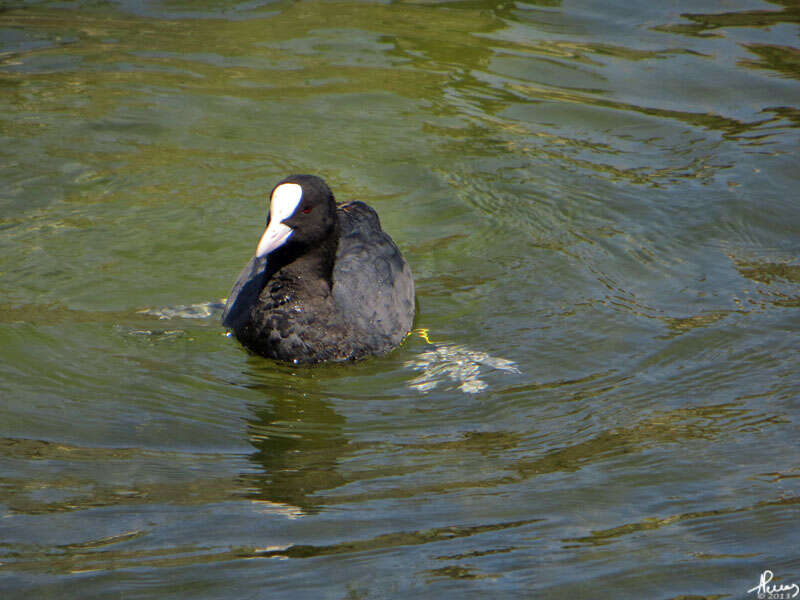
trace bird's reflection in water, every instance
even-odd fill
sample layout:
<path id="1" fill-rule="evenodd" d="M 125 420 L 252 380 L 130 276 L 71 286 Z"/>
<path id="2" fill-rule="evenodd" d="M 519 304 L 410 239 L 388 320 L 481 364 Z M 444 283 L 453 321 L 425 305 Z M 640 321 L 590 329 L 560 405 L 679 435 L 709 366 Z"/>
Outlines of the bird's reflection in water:
<path id="1" fill-rule="evenodd" d="M 354 450 L 343 433 L 345 418 L 335 412 L 318 388 L 311 369 L 293 369 L 252 357 L 248 363 L 252 367 L 253 387 L 264 391 L 263 403 L 251 406 L 252 416 L 248 421 L 248 438 L 256 451 L 249 457 L 256 468 L 255 472 L 241 475 L 242 483 L 251 499 L 298 508 L 303 513 L 313 513 L 319 511 L 323 502 L 317 492 L 338 487 L 348 482 L 337 468 L 338 461 Z"/>

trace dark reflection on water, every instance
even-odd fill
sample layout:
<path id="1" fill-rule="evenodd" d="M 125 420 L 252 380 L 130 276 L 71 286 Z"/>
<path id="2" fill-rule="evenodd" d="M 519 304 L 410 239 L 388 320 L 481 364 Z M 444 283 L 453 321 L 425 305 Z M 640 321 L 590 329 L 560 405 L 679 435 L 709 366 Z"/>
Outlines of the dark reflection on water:
<path id="1" fill-rule="evenodd" d="M 247 495 L 260 500 L 286 504 L 310 514 L 318 511 L 325 498 L 318 493 L 344 485 L 347 481 L 337 468 L 337 464 L 355 450 L 343 433 L 344 417 L 336 413 L 330 402 L 319 399 L 319 391 L 294 389 L 269 380 L 252 386 L 256 390 L 263 390 L 270 397 L 274 389 L 282 390 L 274 399 L 263 406 L 251 406 L 252 418 L 248 419 L 247 433 L 249 441 L 256 450 L 249 458 L 259 472 L 242 476 L 240 484 L 253 490 Z"/>
<path id="2" fill-rule="evenodd" d="M 797 343 L 800 273 L 797 151 L 800 121 L 797 2 L 668 3 L 492 2 L 120 2 L 8 2 L 0 10 L 0 584 L 2 598 L 401 598 L 405 597 L 744 598 L 766 568 L 782 583 L 800 582 L 796 548 L 799 488 Z M 262 233 L 266 191 L 288 172 L 319 172 L 342 200 L 367 199 L 408 258 L 418 283 L 418 329 L 396 353 L 359 363 L 298 369 L 249 356 L 219 327 L 220 302 Z"/>
<path id="3" fill-rule="evenodd" d="M 789 24 L 795 24 L 800 23 L 800 9 L 793 0 L 769 0 L 769 3 L 782 8 L 778 10 L 766 10 L 762 9 L 752 10 L 743 10 L 706 14 L 691 13 L 689 12 L 681 14 L 682 18 L 690 20 L 692 24 L 677 24 L 658 27 L 656 29 L 673 33 L 703 36 L 720 35 L 713 30 L 729 27 L 768 27 L 784 23 Z"/>

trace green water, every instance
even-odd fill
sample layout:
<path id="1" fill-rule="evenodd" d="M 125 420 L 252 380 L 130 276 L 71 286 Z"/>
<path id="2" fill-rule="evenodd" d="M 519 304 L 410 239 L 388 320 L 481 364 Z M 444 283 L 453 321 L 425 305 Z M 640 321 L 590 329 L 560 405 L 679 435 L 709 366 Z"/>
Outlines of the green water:
<path id="1" fill-rule="evenodd" d="M 83 0 L 72 2 L 5 2 L 0 5 L 0 598 L 44 598 L 331 598 L 755 598 L 760 575 L 769 568 L 776 584 L 800 584 L 800 374 L 800 9 L 794 1 L 667 2 L 274 2 Z M 220 327 L 218 304 L 251 254 L 265 225 L 265 195 L 279 178 L 298 171 L 323 175 L 340 200 L 364 199 L 374 206 L 411 265 L 418 289 L 418 331 L 391 355 L 350 365 L 294 368 L 247 355 Z"/>

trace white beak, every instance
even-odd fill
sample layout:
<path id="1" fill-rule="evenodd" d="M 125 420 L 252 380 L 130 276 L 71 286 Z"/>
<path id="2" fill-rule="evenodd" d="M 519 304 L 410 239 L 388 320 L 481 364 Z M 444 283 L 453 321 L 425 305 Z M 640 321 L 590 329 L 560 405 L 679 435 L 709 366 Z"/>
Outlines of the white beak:
<path id="1" fill-rule="evenodd" d="M 282 222 L 291 216 L 297 208 L 302 197 L 302 188 L 299 184 L 291 183 L 286 183 L 278 186 L 273 192 L 270 202 L 270 220 L 266 229 L 259 242 L 256 252 L 256 257 L 264 257 L 285 243 L 293 233 L 293 229 Z"/>
<path id="2" fill-rule="evenodd" d="M 256 257 L 264 257 L 285 243 L 293 233 L 293 229 L 283 223 L 277 222 L 273 219 L 269 224 L 261 238 L 257 247 L 256 253 Z"/>

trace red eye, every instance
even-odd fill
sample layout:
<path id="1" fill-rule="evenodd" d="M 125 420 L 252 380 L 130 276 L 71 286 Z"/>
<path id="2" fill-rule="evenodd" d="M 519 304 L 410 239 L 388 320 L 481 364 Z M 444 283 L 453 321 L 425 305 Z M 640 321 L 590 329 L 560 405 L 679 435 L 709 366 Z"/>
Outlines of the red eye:
<path id="1" fill-rule="evenodd" d="M 312 207 L 308 206 L 304 208 L 303 208 L 302 212 L 305 214 L 311 213 Z"/>

